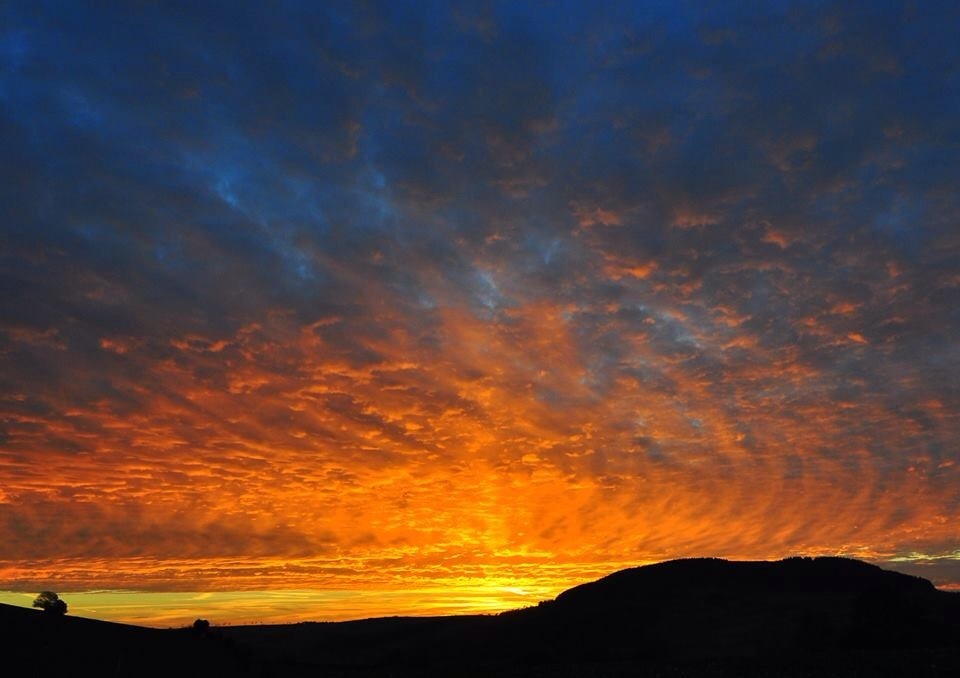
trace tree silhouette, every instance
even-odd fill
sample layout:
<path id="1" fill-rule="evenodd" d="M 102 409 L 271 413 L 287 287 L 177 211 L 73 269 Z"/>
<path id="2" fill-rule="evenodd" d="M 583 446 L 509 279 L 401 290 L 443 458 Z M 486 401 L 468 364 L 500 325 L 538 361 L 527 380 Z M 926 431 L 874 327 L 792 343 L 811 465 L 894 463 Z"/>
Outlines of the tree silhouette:
<path id="1" fill-rule="evenodd" d="M 209 631 L 210 627 L 210 622 L 205 619 L 197 618 L 193 624 L 193 629 L 198 632 L 205 633 Z"/>
<path id="2" fill-rule="evenodd" d="M 50 591 L 42 591 L 33 602 L 33 607 L 39 608 L 43 609 L 46 613 L 57 616 L 65 615 L 67 611 L 67 606 L 66 602 L 59 598 L 57 593 Z"/>

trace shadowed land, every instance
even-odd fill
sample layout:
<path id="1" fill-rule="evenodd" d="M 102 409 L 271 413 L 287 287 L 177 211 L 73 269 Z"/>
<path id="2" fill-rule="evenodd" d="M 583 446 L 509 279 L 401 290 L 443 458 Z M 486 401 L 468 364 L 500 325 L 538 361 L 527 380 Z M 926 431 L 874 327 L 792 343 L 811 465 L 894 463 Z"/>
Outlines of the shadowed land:
<path id="1" fill-rule="evenodd" d="M 162 630 L 69 617 L 56 618 L 31 610 L 0 605 L 0 625 L 7 659 L 34 669 L 19 675 L 61 675 L 89 669 L 95 675 L 479 676 L 732 676 L 736 675 L 825 676 L 960 676 L 960 595 L 936 590 L 927 580 L 885 570 L 859 561 L 836 558 L 794 558 L 776 562 L 732 562 L 714 559 L 681 560 L 625 570 L 569 590 L 536 607 L 487 616 L 370 619 L 352 622 Z"/>

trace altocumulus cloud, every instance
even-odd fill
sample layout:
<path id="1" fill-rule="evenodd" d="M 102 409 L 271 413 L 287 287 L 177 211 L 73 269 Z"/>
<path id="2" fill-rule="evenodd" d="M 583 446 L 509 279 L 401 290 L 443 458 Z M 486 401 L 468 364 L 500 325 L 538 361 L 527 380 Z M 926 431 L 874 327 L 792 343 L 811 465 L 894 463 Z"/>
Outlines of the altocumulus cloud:
<path id="1" fill-rule="evenodd" d="M 13 2 L 0 9 L 0 290 L 0 586 L 15 589 L 53 580 L 72 587 L 220 588 L 374 586 L 510 577 L 553 589 L 621 564 L 688 555 L 771 557 L 797 553 L 837 553 L 936 565 L 938 581 L 956 582 L 960 423 L 960 267 L 957 7 L 952 3 L 740 3 L 699 8 L 669 3 L 602 9 L 571 4 L 322 3 L 93 6 Z"/>

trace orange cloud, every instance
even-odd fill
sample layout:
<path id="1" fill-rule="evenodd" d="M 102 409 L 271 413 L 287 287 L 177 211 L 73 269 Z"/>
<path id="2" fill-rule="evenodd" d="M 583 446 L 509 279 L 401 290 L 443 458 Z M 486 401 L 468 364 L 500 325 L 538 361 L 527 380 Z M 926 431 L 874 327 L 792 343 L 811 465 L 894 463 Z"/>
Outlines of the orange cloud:
<path id="1" fill-rule="evenodd" d="M 574 216 L 580 228 L 585 229 L 596 225 L 611 226 L 618 226 L 622 225 L 622 216 L 616 212 L 594 205 L 588 205 L 577 203 L 571 205 Z"/>
<path id="2" fill-rule="evenodd" d="M 712 225 L 718 222 L 718 216 L 707 211 L 686 207 L 679 207 L 674 210 L 670 224 L 676 228 L 685 229 Z"/>
<path id="3" fill-rule="evenodd" d="M 920 534 L 930 543 L 951 538 L 952 514 L 930 513 L 931 506 L 949 506 L 950 484 L 924 481 L 954 469 L 928 460 L 918 428 L 911 428 L 876 401 L 834 403 L 821 398 L 824 374 L 781 352 L 772 352 L 721 309 L 701 328 L 687 314 L 671 311 L 633 328 L 622 325 L 615 310 L 597 321 L 597 333 L 615 332 L 632 347 L 622 359 L 632 375 L 603 384 L 582 352 L 571 307 L 533 302 L 506 309 L 494 322 L 454 306 L 435 310 L 435 344 L 424 350 L 388 308 L 377 321 L 384 331 L 346 346 L 333 341 L 341 323 L 325 320 L 302 325 L 282 313 L 223 340 L 194 337 L 176 344 L 178 356 L 149 366 L 156 383 L 149 391 L 139 389 L 135 370 L 126 385 L 143 399 L 137 412 L 120 412 L 94 401 L 63 416 L 23 418 L 0 456 L 5 501 L 0 576 L 4 587 L 201 589 L 342 588 L 365 590 L 419 582 L 424 586 L 475 586 L 506 580 L 544 595 L 619 566 L 677 556 L 777 557 L 797 552 L 884 556 Z M 684 355 L 664 353 L 658 332 L 685 332 L 724 367 L 723 378 L 688 368 Z M 866 421 L 913 460 L 910 469 L 882 469 L 872 457 L 867 430 L 850 433 L 850 421 Z M 376 357 L 361 363 L 350 357 L 356 349 Z M 895 480 L 901 491 L 884 494 L 879 488 Z M 136 345 L 119 358 L 137 361 Z M 70 505 L 70 522 L 56 519 Z M 57 448 L 64 439 L 80 449 Z M 732 359 L 734 348 L 750 358 Z M 928 412 L 943 412 L 930 400 Z"/>
<path id="4" fill-rule="evenodd" d="M 614 280 L 620 280 L 626 278 L 632 278 L 640 280 L 648 278 L 657 268 L 657 263 L 652 260 L 640 262 L 632 262 L 622 258 L 611 255 L 604 255 L 605 262 L 604 267 L 604 272 L 606 276 Z"/>

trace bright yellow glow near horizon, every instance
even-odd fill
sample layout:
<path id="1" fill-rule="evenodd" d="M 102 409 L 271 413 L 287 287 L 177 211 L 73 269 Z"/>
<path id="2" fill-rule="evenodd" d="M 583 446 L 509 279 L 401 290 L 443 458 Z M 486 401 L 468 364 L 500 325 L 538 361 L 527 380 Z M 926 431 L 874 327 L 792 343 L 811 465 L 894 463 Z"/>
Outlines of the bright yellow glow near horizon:
<path id="1" fill-rule="evenodd" d="M 216 625 L 279 624 L 307 621 L 344 621 L 385 616 L 418 616 L 476 614 L 492 614 L 533 605 L 553 598 L 567 588 L 595 579 L 628 565 L 620 563 L 620 567 L 605 571 L 586 569 L 587 577 L 578 580 L 571 578 L 578 569 L 556 568 L 554 573 L 524 582 L 510 577 L 492 578 L 488 580 L 450 580 L 437 585 L 412 588 L 356 589 L 293 589 L 193 591 L 144 591 L 122 590 L 64 591 L 59 594 L 69 605 L 69 615 L 162 628 L 187 626 L 198 618 L 204 618 Z M 902 559 L 898 562 L 878 563 L 883 567 L 931 577 L 943 590 L 960 590 L 960 585 L 951 581 L 938 581 L 924 570 L 929 561 L 912 568 Z M 0 591 L 0 603 L 30 608 L 36 592 Z"/>
<path id="2" fill-rule="evenodd" d="M 530 591 L 521 587 L 484 586 L 468 586 L 456 589 L 423 589 L 383 591 L 333 590 L 319 591 L 289 590 L 197 592 L 158 592 L 112 591 L 68 592 L 59 595 L 69 604 L 69 615 L 155 627 L 176 627 L 188 625 L 198 618 L 204 618 L 218 625 L 289 623 L 304 621 L 342 621 L 382 616 L 417 616 L 494 613 L 535 604 L 554 595 L 551 591 Z M 29 608 L 36 594 L 0 591 L 0 602 Z"/>

